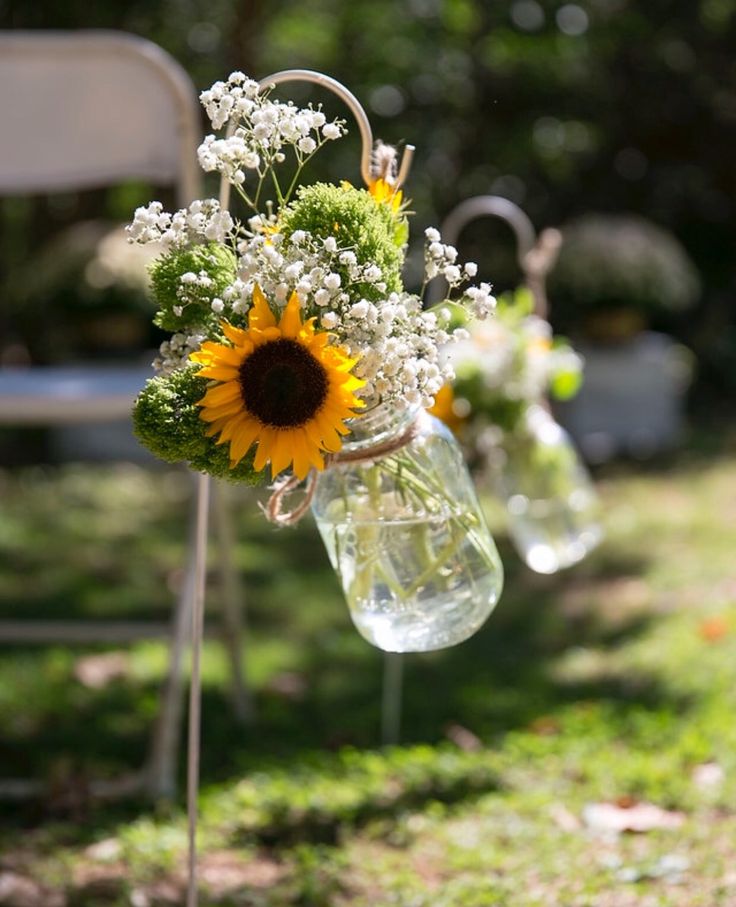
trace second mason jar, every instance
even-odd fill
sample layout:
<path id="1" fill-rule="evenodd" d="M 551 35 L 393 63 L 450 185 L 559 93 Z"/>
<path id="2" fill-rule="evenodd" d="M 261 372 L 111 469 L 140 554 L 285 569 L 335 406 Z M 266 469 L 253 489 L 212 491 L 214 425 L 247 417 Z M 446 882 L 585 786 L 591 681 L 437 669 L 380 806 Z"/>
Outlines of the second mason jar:
<path id="1" fill-rule="evenodd" d="M 593 485 L 567 433 L 541 405 L 530 405 L 526 411 L 518 429 L 505 435 L 500 443 L 488 452 L 487 465 L 494 489 L 504 502 L 507 511 L 509 534 L 521 557 L 533 571 L 549 575 L 579 562 L 598 544 L 602 537 L 598 498 Z"/>

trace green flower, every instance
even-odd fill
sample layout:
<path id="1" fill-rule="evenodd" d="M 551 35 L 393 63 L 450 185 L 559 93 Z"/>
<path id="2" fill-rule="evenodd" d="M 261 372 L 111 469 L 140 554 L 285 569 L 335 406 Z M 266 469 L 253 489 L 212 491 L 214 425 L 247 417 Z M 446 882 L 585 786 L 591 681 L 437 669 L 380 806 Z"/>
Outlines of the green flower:
<path id="1" fill-rule="evenodd" d="M 149 268 L 152 293 L 159 310 L 154 319 L 154 323 L 163 330 L 178 331 L 187 328 L 217 325 L 218 317 L 211 309 L 212 300 L 220 296 L 237 276 L 235 255 L 227 248 L 217 243 L 212 242 L 207 244 L 184 249 L 173 250 L 156 259 Z"/>
<path id="2" fill-rule="evenodd" d="M 356 284 L 351 281 L 346 267 L 337 264 L 336 270 L 340 275 L 344 286 L 352 283 L 356 295 L 374 302 L 386 297 L 386 293 L 402 291 L 401 270 L 404 260 L 404 251 L 396 242 L 396 219 L 390 205 L 377 203 L 369 192 L 346 185 L 341 186 L 320 183 L 300 188 L 296 200 L 280 213 L 279 229 L 287 238 L 296 231 L 303 231 L 322 239 L 334 237 L 340 248 L 353 250 L 360 265 L 374 264 L 380 268 L 387 291 L 379 291 L 372 283 Z"/>
<path id="3" fill-rule="evenodd" d="M 170 463 L 187 462 L 192 469 L 237 482 L 255 485 L 263 483 L 263 473 L 253 470 L 253 451 L 249 452 L 234 468 L 230 467 L 229 445 L 219 445 L 214 438 L 206 436 L 207 424 L 201 420 L 199 402 L 207 391 L 208 381 L 195 375 L 201 366 L 197 363 L 164 376 L 158 376 L 149 380 L 135 401 L 133 412 L 134 432 L 143 445 L 159 458 Z"/>

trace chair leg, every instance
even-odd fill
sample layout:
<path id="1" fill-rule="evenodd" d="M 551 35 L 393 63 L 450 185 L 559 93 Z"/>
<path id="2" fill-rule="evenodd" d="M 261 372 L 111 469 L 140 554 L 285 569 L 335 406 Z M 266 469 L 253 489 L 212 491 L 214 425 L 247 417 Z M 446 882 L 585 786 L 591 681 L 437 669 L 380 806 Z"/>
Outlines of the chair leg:
<path id="1" fill-rule="evenodd" d="M 255 720 L 255 709 L 252 693 L 247 683 L 246 634 L 246 622 L 244 593 L 234 561 L 235 546 L 232 515 L 224 483 L 214 481 L 212 488 L 214 526 L 217 537 L 218 564 L 223 606 L 224 642 L 231 665 L 231 695 L 234 712 L 238 720 L 247 724 Z"/>

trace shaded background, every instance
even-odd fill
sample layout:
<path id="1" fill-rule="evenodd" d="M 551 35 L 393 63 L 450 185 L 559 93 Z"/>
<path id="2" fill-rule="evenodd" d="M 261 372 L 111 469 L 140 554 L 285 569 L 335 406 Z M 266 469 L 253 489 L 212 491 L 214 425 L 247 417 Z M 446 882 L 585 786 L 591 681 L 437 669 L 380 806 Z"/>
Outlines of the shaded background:
<path id="1" fill-rule="evenodd" d="M 408 188 L 415 212 L 414 237 L 425 224 L 438 222 L 459 200 L 478 193 L 499 193 L 521 204 L 537 226 L 558 225 L 583 212 L 636 212 L 673 231 L 693 258 L 703 281 L 698 306 L 684 314 L 658 313 L 652 324 L 681 338 L 699 357 L 695 400 L 715 404 L 718 413 L 736 386 L 733 244 L 736 225 L 736 2 L 732 0 L 654 0 L 643 4 L 625 0 L 521 0 L 491 4 L 478 0 L 318 0 L 240 0 L 141 0 L 119 4 L 75 0 L 62 4 L 6 0 L 0 3 L 0 28 L 114 28 L 136 33 L 157 42 L 182 63 L 200 89 L 236 68 L 258 77 L 281 68 L 302 67 L 321 69 L 346 83 L 367 107 L 376 134 L 390 142 L 411 141 L 418 149 Z M 3 202 L 0 224 L 0 268 L 5 276 L 44 247 L 45 242 L 78 213 L 127 220 L 134 205 L 150 199 L 150 187 L 131 187 L 128 191 Z M 54 330 L 54 318 L 47 310 L 44 331 L 38 331 L 37 309 L 26 304 L 11 323 L 0 324 L 0 355 L 9 362 L 30 353 L 35 361 L 49 361 L 96 346 L 81 331 Z M 511 241 L 503 226 L 488 221 L 473 225 L 463 237 L 462 253 L 479 260 L 499 290 L 516 282 Z M 317 160 L 309 177 L 344 175 L 357 179 L 356 138 Z M 77 323 L 88 323 L 90 314 L 131 305 L 108 298 L 92 298 Z M 144 346 L 157 342 L 147 326 L 150 313 L 143 308 L 130 344 Z M 334 99 L 325 98 L 326 106 L 342 115 Z"/>
<path id="2" fill-rule="evenodd" d="M 0 1 L 0 29 L 117 28 L 147 37 L 172 53 L 201 90 L 237 67 L 257 78 L 284 67 L 319 68 L 344 82 L 365 104 L 378 137 L 418 146 L 407 190 L 415 209 L 414 238 L 470 194 L 497 193 L 520 203 L 540 230 L 590 212 L 636 212 L 677 235 L 696 264 L 702 287 L 695 308 L 679 313 L 657 310 L 650 324 L 679 338 L 697 354 L 693 444 L 651 467 L 614 464 L 599 472 L 608 539 L 576 572 L 543 578 L 524 569 L 494 516 L 508 581 L 498 612 L 468 645 L 407 659 L 402 742 L 419 745 L 378 751 L 382 657 L 353 632 L 338 585 L 311 524 L 280 535 L 265 524 L 250 493 L 236 489 L 237 563 L 245 579 L 249 623 L 248 674 L 259 706 L 256 728 L 237 726 L 228 701 L 228 665 L 217 639 L 208 640 L 204 665 L 203 823 L 207 848 L 219 848 L 241 869 L 238 903 L 360 905 L 396 902 L 428 905 L 533 903 L 634 904 L 631 884 L 671 905 L 734 904 L 733 850 L 736 792 L 736 584 L 733 577 L 736 478 L 731 397 L 736 384 L 733 242 L 736 213 L 736 0 L 514 0 L 270 0 Z M 143 765 L 167 657 L 162 643 L 146 641 L 127 648 L 18 646 L 0 651 L 0 776 L 31 775 L 47 784 L 43 801 L 0 806 L 0 904 L 14 878 L 31 906 L 124 904 L 181 904 L 182 819 L 138 800 L 110 807 L 89 797 L 88 779 L 133 770 Z M 44 439 L 26 428 L 22 443 L 0 442 L 0 616 L 55 619 L 167 619 L 180 584 L 191 484 L 185 471 L 126 464 L 44 466 Z M 0 200 L 0 364 L 137 357 L 158 343 L 145 296 L 78 279 L 91 234 L 70 240 L 66 227 L 80 219 L 129 221 L 134 207 L 156 196 L 155 186 L 130 185 L 121 190 Z M 600 845 L 578 818 L 592 801 L 625 805 L 643 800 L 688 813 L 684 827 Z M 503 225 L 488 219 L 467 229 L 461 248 L 501 290 L 519 281 L 511 237 Z M 359 179 L 356 129 L 316 159 L 306 178 Z M 692 868 L 684 884 L 656 868 L 675 856 Z M 295 100 L 323 99 L 330 115 L 346 115 L 334 98 L 294 88 Z M 434 878 L 418 869 L 414 841 L 427 844 Z M 215 631 L 222 594 L 213 581 L 207 613 Z M 154 891 L 159 880 L 170 882 L 170 899 Z"/>

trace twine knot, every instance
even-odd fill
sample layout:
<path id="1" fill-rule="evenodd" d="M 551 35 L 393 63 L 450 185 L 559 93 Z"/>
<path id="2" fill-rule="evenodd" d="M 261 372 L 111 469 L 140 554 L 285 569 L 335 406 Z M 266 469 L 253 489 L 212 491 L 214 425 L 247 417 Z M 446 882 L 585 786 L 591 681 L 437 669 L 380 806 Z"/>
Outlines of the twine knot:
<path id="1" fill-rule="evenodd" d="M 259 505 L 266 518 L 275 525 L 284 526 L 294 526 L 302 519 L 309 509 L 313 500 L 319 475 L 317 470 L 311 469 L 306 478 L 303 499 L 290 510 L 284 510 L 284 500 L 301 486 L 302 480 L 293 474 L 281 477 L 275 481 L 271 487 L 271 494 L 265 506 Z M 424 410 L 420 410 L 416 417 L 402 433 L 376 444 L 355 450 L 342 451 L 325 456 L 325 470 L 350 463 L 355 464 L 370 463 L 396 452 L 414 440 L 429 417 Z"/>

